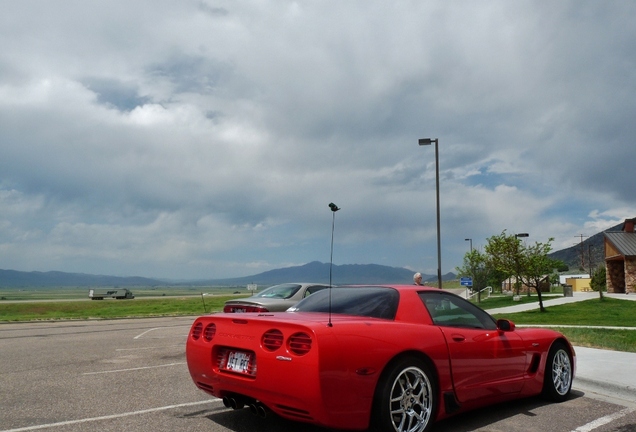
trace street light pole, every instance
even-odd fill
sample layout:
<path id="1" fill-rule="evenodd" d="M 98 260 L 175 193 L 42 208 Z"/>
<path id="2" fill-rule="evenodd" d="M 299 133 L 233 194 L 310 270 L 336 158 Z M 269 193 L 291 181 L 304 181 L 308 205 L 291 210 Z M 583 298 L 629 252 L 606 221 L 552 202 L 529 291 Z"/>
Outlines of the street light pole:
<path id="1" fill-rule="evenodd" d="M 336 205 L 333 202 L 328 205 L 332 212 L 332 222 L 331 245 L 330 265 L 329 276 L 329 288 L 328 286 L 329 294 L 329 307 L 328 311 L 329 315 L 328 327 L 332 327 L 332 322 L 331 318 L 332 314 L 332 304 L 331 300 L 332 278 L 333 253 L 333 242 L 334 236 L 335 218 L 335 214 L 340 208 Z"/>
<path id="2" fill-rule="evenodd" d="M 473 248 L 472 243 L 472 239 L 470 238 L 466 238 L 465 241 L 469 241 L 470 243 L 470 251 L 472 254 Z"/>
<path id="3" fill-rule="evenodd" d="M 438 143 L 438 139 L 423 138 L 418 140 L 419 146 L 426 145 L 431 145 L 433 142 L 435 145 L 435 152 L 436 174 L 436 207 L 437 229 L 437 244 L 438 266 L 437 272 L 438 274 L 438 289 L 442 289 L 441 259 L 441 243 L 440 220 L 440 200 L 439 177 L 439 164 Z"/>

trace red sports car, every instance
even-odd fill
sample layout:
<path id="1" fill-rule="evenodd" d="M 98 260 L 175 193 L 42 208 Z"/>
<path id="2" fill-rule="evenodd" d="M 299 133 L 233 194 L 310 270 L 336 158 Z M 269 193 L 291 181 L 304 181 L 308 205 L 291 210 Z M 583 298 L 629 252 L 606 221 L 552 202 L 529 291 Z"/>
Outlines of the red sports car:
<path id="1" fill-rule="evenodd" d="M 238 409 L 248 406 L 252 412 L 263 416 L 270 411 L 288 419 L 339 429 L 415 432 L 428 431 L 435 421 L 466 410 L 511 399 L 541 394 L 553 401 L 564 401 L 570 392 L 575 370 L 575 351 L 563 334 L 550 330 L 533 328 L 516 329 L 510 320 L 495 320 L 487 313 L 466 300 L 446 291 L 422 286 L 358 286 L 323 290 L 308 297 L 287 312 L 255 314 L 220 313 L 201 317 L 194 321 L 186 345 L 187 362 L 192 379 L 200 389 L 223 400 L 226 406 Z"/>

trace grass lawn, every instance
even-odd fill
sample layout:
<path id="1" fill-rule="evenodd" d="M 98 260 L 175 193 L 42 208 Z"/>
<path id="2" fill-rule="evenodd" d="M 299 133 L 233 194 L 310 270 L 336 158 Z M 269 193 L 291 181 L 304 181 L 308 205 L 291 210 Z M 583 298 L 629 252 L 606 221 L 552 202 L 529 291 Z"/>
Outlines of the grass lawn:
<path id="1" fill-rule="evenodd" d="M 539 309 L 503 315 L 495 314 L 497 318 L 509 317 L 517 323 L 530 324 L 555 324 L 578 325 L 609 326 L 615 326 L 636 327 L 636 302 L 605 297 L 603 301 L 593 299 L 567 304 L 545 307 L 546 311 L 541 313 Z M 482 302 L 479 307 L 491 309 L 490 303 Z"/>
<path id="2" fill-rule="evenodd" d="M 479 306 L 483 309 L 491 309 L 503 307 L 513 306 L 521 304 L 534 303 L 538 303 L 538 297 L 536 294 L 528 296 L 524 294 L 520 296 L 518 301 L 513 301 L 513 296 L 499 295 L 493 295 L 478 302 L 477 297 L 473 297 L 471 301 Z M 542 298 L 544 302 L 550 299 L 563 297 L 563 294 L 543 294 Z"/>
<path id="3" fill-rule="evenodd" d="M 115 318 L 163 316 L 194 315 L 221 311 L 225 301 L 237 296 L 207 295 L 208 296 L 166 297 L 147 299 L 120 300 L 110 299 L 95 301 L 66 301 L 44 302 L 12 302 L 0 303 L 0 321 L 30 321 L 37 320 Z"/>
<path id="4" fill-rule="evenodd" d="M 602 329 L 553 327 L 553 329 L 564 334 L 573 345 L 585 347 L 627 352 L 636 352 L 636 330 L 616 330 Z"/>
<path id="5" fill-rule="evenodd" d="M 538 309 L 530 311 L 508 314 L 496 314 L 494 318 L 507 318 L 519 325 L 539 325 L 554 329 L 561 332 L 575 345 L 596 348 L 630 352 L 636 352 L 636 302 L 632 301 L 616 299 L 606 297 L 603 301 L 594 299 L 563 305 L 547 307 L 545 312 L 541 313 Z M 628 327 L 634 330 L 628 330 L 593 328 L 577 328 L 559 327 L 559 325 Z M 488 301 L 484 301 L 479 306 L 490 308 Z"/>
<path id="6" fill-rule="evenodd" d="M 232 289 L 226 290 L 202 289 L 209 294 L 202 296 L 198 291 L 202 288 L 164 289 L 153 289 L 134 289 L 135 300 L 121 300 L 107 299 L 100 301 L 63 301 L 18 302 L 8 301 L 0 303 L 0 322 L 71 319 L 107 319 L 111 318 L 197 315 L 221 311 L 225 300 L 248 295 L 247 291 L 236 295 Z M 508 314 L 496 314 L 495 318 L 509 318 L 518 325 L 538 325 L 556 329 L 566 335 L 574 345 L 631 352 L 636 351 L 636 302 L 609 298 L 602 300 L 594 299 L 563 305 L 547 307 L 543 314 L 537 310 Z M 492 309 L 521 303 L 538 302 L 536 295 L 528 297 L 523 294 L 518 302 L 513 302 L 510 296 L 493 296 L 480 302 L 479 306 L 484 309 Z M 19 296 L 29 299 L 51 298 L 51 290 L 32 292 L 9 292 L 5 290 L 0 293 L 12 300 Z M 88 291 L 83 289 L 79 292 L 71 290 L 57 293 L 56 298 L 86 298 Z M 566 328 L 561 325 L 629 327 L 635 330 L 599 329 L 595 328 Z M 544 300 L 551 298 L 549 294 L 544 296 Z M 159 297 L 149 298 L 152 294 Z"/>

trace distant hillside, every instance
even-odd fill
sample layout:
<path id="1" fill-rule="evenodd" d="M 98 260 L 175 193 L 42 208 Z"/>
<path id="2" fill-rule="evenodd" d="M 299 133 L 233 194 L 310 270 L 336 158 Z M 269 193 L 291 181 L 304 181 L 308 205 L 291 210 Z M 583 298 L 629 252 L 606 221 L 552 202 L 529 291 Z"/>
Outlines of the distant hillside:
<path id="1" fill-rule="evenodd" d="M 216 280 L 209 280 L 206 284 L 233 285 L 245 285 L 249 283 L 255 283 L 261 285 L 270 285 L 288 282 L 306 282 L 329 283 L 329 270 L 330 264 L 315 261 L 304 265 L 271 270 L 251 276 L 239 278 Z M 413 271 L 409 269 L 371 264 L 362 265 L 356 264 L 333 265 L 332 272 L 332 283 L 337 285 L 350 284 L 408 284 L 413 283 Z M 437 281 L 437 276 L 423 275 L 423 281 Z M 457 279 L 453 272 L 443 276 L 443 280 Z"/>
<path id="2" fill-rule="evenodd" d="M 4 270 L 0 269 L 0 287 L 31 287 L 35 286 L 50 287 L 75 286 L 119 286 L 124 287 L 165 285 L 165 283 L 158 280 L 140 277 L 121 277 L 60 272 L 56 271 L 44 272 L 25 272 L 10 270 Z"/>
<path id="3" fill-rule="evenodd" d="M 582 243 L 579 237 L 573 237 L 573 246 L 549 254 L 549 257 L 563 261 L 569 267 L 570 271 L 581 271 L 588 272 L 590 267 L 589 263 L 591 257 L 592 268 L 595 268 L 604 262 L 604 232 L 621 231 L 623 222 L 606 230 L 588 237 L 584 237 Z"/>
<path id="4" fill-rule="evenodd" d="M 238 278 L 185 281 L 178 282 L 138 277 L 122 277 L 56 272 L 23 272 L 11 270 L 0 270 L 0 287 L 26 287 L 107 286 L 131 287 L 138 286 L 165 286 L 169 285 L 178 286 L 244 286 L 250 283 L 268 286 L 288 282 L 306 282 L 329 283 L 329 264 L 315 261 L 304 265 L 272 270 L 251 276 Z M 413 282 L 413 271 L 403 268 L 392 267 L 372 264 L 364 265 L 352 264 L 354 265 L 333 265 L 332 272 L 332 283 L 337 285 L 350 284 L 389 284 L 393 283 L 408 284 Z M 432 283 L 437 282 L 437 276 L 423 274 L 423 280 Z M 455 273 L 449 273 L 443 276 L 443 280 L 457 279 Z"/>
<path id="5" fill-rule="evenodd" d="M 266 286 L 288 282 L 306 282 L 329 283 L 329 264 L 315 261 L 304 265 L 271 270 L 251 276 L 238 278 L 183 281 L 178 282 L 140 277 L 121 277 L 52 271 L 48 272 L 23 272 L 11 270 L 0 270 L 0 287 L 65 287 L 118 286 L 122 287 L 153 286 L 244 286 L 250 283 Z M 409 284 L 413 282 L 413 271 L 403 268 L 369 264 L 364 265 L 354 264 L 332 265 L 332 283 L 337 285 L 352 284 Z M 589 271 L 590 256 L 593 268 L 604 262 L 604 232 L 621 231 L 622 223 L 586 238 L 581 242 L 573 237 L 573 246 L 548 254 L 552 258 L 560 260 L 569 266 L 570 272 Z M 433 284 L 437 283 L 437 276 L 423 274 L 423 281 Z M 442 277 L 443 281 L 458 279 L 454 273 L 450 272 Z"/>

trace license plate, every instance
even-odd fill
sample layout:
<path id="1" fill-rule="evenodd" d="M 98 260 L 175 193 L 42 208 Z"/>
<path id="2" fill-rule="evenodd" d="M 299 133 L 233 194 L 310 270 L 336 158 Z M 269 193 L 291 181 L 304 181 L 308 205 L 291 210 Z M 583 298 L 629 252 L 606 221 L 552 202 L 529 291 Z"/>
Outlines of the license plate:
<path id="1" fill-rule="evenodd" d="M 247 353 L 235 351 L 229 351 L 226 365 L 226 369 L 231 371 L 241 373 L 248 374 L 250 373 L 248 369 L 251 358 L 251 354 Z"/>
<path id="2" fill-rule="evenodd" d="M 246 309 L 244 308 L 236 308 L 232 311 L 234 311 L 234 313 L 245 313 L 246 311 Z"/>

